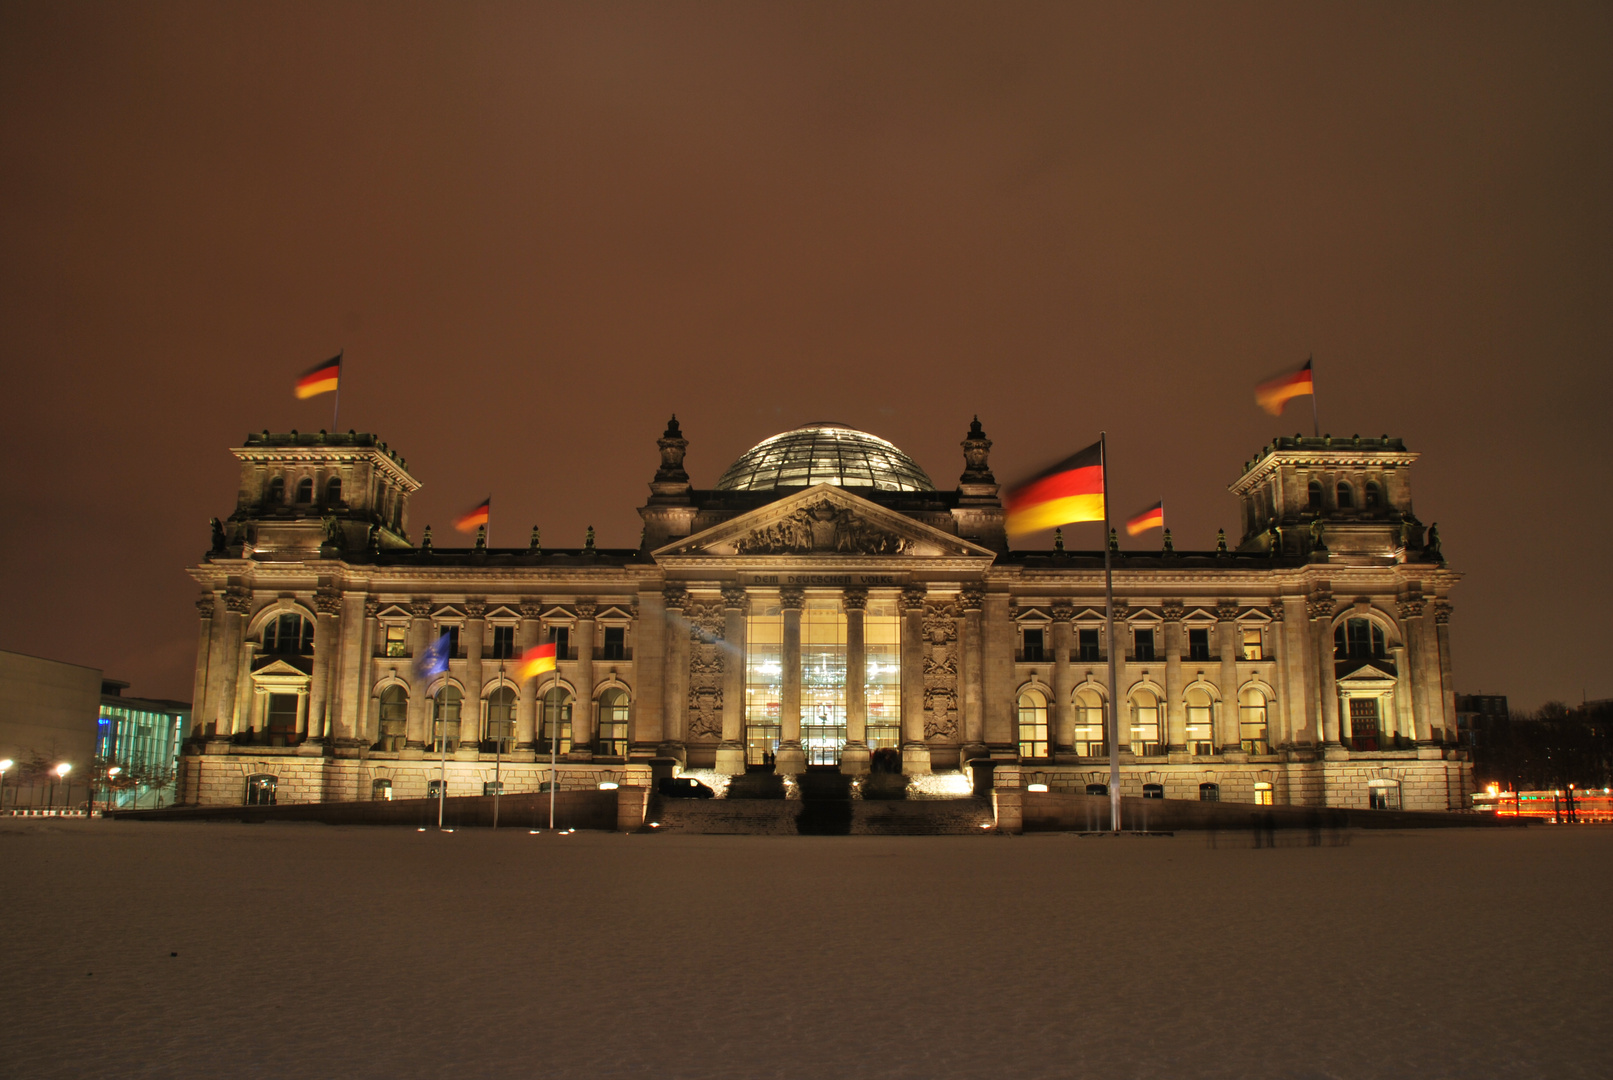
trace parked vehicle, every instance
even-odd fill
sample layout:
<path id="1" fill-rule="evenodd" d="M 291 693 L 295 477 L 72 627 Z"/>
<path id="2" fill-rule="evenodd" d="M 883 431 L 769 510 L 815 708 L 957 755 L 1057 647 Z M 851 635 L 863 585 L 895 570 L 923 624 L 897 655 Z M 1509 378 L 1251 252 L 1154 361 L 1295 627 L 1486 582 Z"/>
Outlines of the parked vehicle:
<path id="1" fill-rule="evenodd" d="M 713 789 L 701 782 L 689 777 L 676 777 L 674 778 L 662 778 L 657 783 L 657 793 L 664 797 L 675 798 L 709 799 L 715 796 Z"/>

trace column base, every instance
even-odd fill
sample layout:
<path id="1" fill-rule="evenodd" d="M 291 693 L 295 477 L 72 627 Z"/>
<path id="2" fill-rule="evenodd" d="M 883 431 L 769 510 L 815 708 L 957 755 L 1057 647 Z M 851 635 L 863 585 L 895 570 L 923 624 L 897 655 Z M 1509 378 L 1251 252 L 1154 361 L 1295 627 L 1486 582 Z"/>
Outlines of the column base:
<path id="1" fill-rule="evenodd" d="M 422 760 L 425 756 L 425 744 L 416 742 L 408 742 L 398 753 L 399 760 Z"/>
<path id="2" fill-rule="evenodd" d="M 870 770 L 871 752 L 865 744 L 860 742 L 855 743 L 849 742 L 842 747 L 840 770 L 845 775 L 860 775 L 867 774 Z"/>
<path id="3" fill-rule="evenodd" d="M 799 742 L 793 741 L 781 741 L 775 753 L 774 772 L 780 775 L 798 775 L 805 772 L 806 768 L 805 754 Z"/>
<path id="4" fill-rule="evenodd" d="M 209 736 L 203 747 L 203 753 L 207 755 L 221 755 L 228 754 L 232 743 L 230 737 L 215 737 Z"/>
<path id="5" fill-rule="evenodd" d="M 1416 746 L 1416 752 L 1418 760 L 1441 760 L 1444 756 L 1444 748 L 1441 744 L 1423 743 Z"/>
<path id="6" fill-rule="evenodd" d="M 982 741 L 964 743 L 960 751 L 960 762 L 965 763 L 974 759 L 989 759 L 991 755 L 990 749 Z"/>
<path id="7" fill-rule="evenodd" d="M 1249 755 L 1243 751 L 1241 745 L 1222 747 L 1221 754 L 1223 760 L 1229 763 L 1247 763 Z"/>
<path id="8" fill-rule="evenodd" d="M 1323 746 L 1323 757 L 1325 761 L 1347 761 L 1351 758 L 1349 750 L 1341 744 L 1333 743 Z"/>
<path id="9" fill-rule="evenodd" d="M 563 760 L 571 762 L 591 762 L 594 756 L 592 751 L 588 749 L 574 749 L 564 755 Z"/>
<path id="10" fill-rule="evenodd" d="M 687 751 L 685 746 L 682 742 L 674 741 L 670 741 L 660 744 L 657 750 L 657 756 L 676 759 L 678 770 L 687 766 Z"/>
<path id="11" fill-rule="evenodd" d="M 456 748 L 451 758 L 456 761 L 474 761 L 479 760 L 480 754 L 478 744 L 469 744 L 461 743 Z"/>
<path id="12" fill-rule="evenodd" d="M 306 739 L 294 749 L 297 756 L 323 756 L 326 748 L 323 740 Z"/>
<path id="13" fill-rule="evenodd" d="M 725 741 L 719 745 L 716 751 L 715 772 L 726 775 L 742 775 L 746 769 L 746 758 L 744 745 L 733 741 Z"/>
<path id="14" fill-rule="evenodd" d="M 907 743 L 902 746 L 903 775 L 924 775 L 931 773 L 930 752 L 928 746 L 922 743 Z"/>

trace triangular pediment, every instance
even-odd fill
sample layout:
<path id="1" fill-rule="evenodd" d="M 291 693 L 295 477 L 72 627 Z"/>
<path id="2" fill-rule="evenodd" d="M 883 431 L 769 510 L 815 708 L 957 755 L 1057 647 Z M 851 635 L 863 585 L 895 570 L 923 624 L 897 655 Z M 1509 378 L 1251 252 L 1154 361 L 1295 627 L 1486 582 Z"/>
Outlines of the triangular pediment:
<path id="1" fill-rule="evenodd" d="M 1395 674 L 1374 661 L 1365 661 L 1359 666 L 1345 675 L 1337 677 L 1336 684 L 1347 688 L 1353 684 L 1374 684 L 1394 680 Z"/>
<path id="2" fill-rule="evenodd" d="M 291 663 L 277 658 L 262 666 L 257 668 L 251 673 L 253 678 L 260 679 L 267 677 L 283 677 L 297 679 L 304 679 L 308 678 L 308 673 Z"/>
<path id="3" fill-rule="evenodd" d="M 821 484 L 743 514 L 694 535 L 674 541 L 654 552 L 656 558 L 697 556 L 737 558 L 768 557 L 840 557 L 899 556 L 923 558 L 996 558 L 993 551 L 932 527 L 832 485 Z"/>

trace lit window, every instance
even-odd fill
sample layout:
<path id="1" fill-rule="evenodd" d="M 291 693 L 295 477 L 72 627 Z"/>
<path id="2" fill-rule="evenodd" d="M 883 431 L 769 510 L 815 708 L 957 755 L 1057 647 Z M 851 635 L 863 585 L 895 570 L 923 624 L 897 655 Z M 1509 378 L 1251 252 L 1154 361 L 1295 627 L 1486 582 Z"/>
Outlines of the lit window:
<path id="1" fill-rule="evenodd" d="M 1263 640 L 1263 630 L 1259 627 L 1246 627 L 1241 630 L 1242 658 L 1246 661 L 1258 661 L 1264 659 Z"/>
<path id="2" fill-rule="evenodd" d="M 1026 628 L 1023 632 L 1023 662 L 1042 662 L 1044 658 L 1044 630 L 1037 628 Z"/>
<path id="3" fill-rule="evenodd" d="M 390 625 L 385 628 L 385 647 L 384 656 L 389 657 L 404 657 L 408 655 L 407 627 L 402 625 Z"/>
<path id="4" fill-rule="evenodd" d="M 1258 688 L 1250 687 L 1241 692 L 1239 699 L 1240 746 L 1243 751 L 1252 754 L 1264 754 L 1269 752 L 1267 706 L 1265 695 Z"/>
<path id="5" fill-rule="evenodd" d="M 563 755 L 571 751 L 572 696 L 562 687 L 554 687 L 542 696 L 542 732 L 539 744 L 539 754 L 557 753 Z"/>
<path id="6" fill-rule="evenodd" d="M 1155 660 L 1155 631 L 1150 628 L 1140 628 L 1134 630 L 1134 660 L 1141 662 L 1150 662 Z"/>
<path id="7" fill-rule="evenodd" d="M 1401 792 L 1399 782 L 1390 780 L 1376 780 L 1370 782 L 1368 788 L 1369 808 L 1377 810 L 1401 810 Z"/>
<path id="8" fill-rule="evenodd" d="M 1138 756 L 1154 756 L 1163 753 L 1159 738 L 1159 699 L 1151 690 L 1141 689 L 1134 693 L 1131 699 L 1131 751 Z"/>
<path id="9" fill-rule="evenodd" d="M 443 781 L 438 779 L 428 781 L 427 794 L 427 799 L 438 799 L 446 796 L 447 793 L 444 787 Z"/>
<path id="10" fill-rule="evenodd" d="M 1162 785 L 1157 783 L 1146 783 L 1143 786 L 1142 798 L 1147 799 L 1158 799 L 1163 800 L 1164 796 L 1164 790 Z"/>
<path id="11" fill-rule="evenodd" d="M 1103 699 L 1095 689 L 1084 687 L 1075 694 L 1075 752 L 1080 756 L 1101 757 L 1107 754 L 1107 744 L 1104 729 L 1105 720 Z"/>
<path id="12" fill-rule="evenodd" d="M 251 806 L 262 805 L 276 805 L 276 796 L 277 778 L 272 775 L 259 774 L 246 777 L 245 805 Z"/>
<path id="13" fill-rule="evenodd" d="M 444 685 L 434 700 L 434 740 L 442 740 L 434 743 L 434 748 L 440 752 L 446 743 L 448 749 L 452 750 L 459 740 L 462 695 L 458 689 L 450 685 Z"/>
<path id="14" fill-rule="evenodd" d="M 1274 801 L 1272 784 L 1268 782 L 1255 782 L 1254 787 L 1254 800 L 1257 805 L 1272 805 Z"/>
<path id="15" fill-rule="evenodd" d="M 1189 644 L 1189 654 L 1188 659 L 1194 661 L 1208 661 L 1210 657 L 1209 628 L 1204 627 L 1195 627 L 1188 630 Z"/>
<path id="16" fill-rule="evenodd" d="M 1020 758 L 1039 759 L 1048 757 L 1047 701 L 1040 691 L 1031 688 L 1020 695 L 1018 706 L 1019 753 Z"/>
<path id="17" fill-rule="evenodd" d="M 626 691 L 618 687 L 605 690 L 599 698 L 599 725 L 597 739 L 596 753 L 608 757 L 625 757 L 627 752 L 629 701 Z"/>
<path id="18" fill-rule="evenodd" d="M 377 778 L 372 781 L 372 801 L 389 801 L 393 798 L 392 781 L 386 778 Z"/>
<path id="19" fill-rule="evenodd" d="M 1197 755 L 1212 755 L 1215 751 L 1213 729 L 1213 701 L 1208 691 L 1200 687 L 1195 687 L 1186 693 L 1186 742 L 1191 752 Z"/>
<path id="20" fill-rule="evenodd" d="M 408 694 L 403 686 L 394 684 L 382 692 L 379 701 L 378 717 L 379 735 L 378 749 L 393 752 L 403 749 L 407 728 Z"/>
<path id="21" fill-rule="evenodd" d="M 505 751 L 509 750 L 508 741 L 513 737 L 513 724 L 515 712 L 516 694 L 512 687 L 505 685 L 494 690 L 487 699 L 487 728 L 485 739 L 495 744 L 494 751 Z"/>
<path id="22" fill-rule="evenodd" d="M 1211 802 L 1216 802 L 1220 801 L 1220 789 L 1218 784 L 1213 782 L 1204 782 L 1199 785 L 1199 795 L 1200 801 Z"/>

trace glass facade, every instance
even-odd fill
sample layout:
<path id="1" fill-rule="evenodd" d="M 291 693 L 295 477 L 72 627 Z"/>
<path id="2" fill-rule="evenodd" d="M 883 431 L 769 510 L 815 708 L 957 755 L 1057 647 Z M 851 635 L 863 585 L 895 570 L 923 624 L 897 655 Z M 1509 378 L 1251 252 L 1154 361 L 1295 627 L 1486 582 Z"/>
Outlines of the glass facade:
<path id="1" fill-rule="evenodd" d="M 753 599 L 752 613 L 747 620 L 745 731 L 746 761 L 748 765 L 771 765 L 781 736 L 780 724 L 783 682 L 782 650 L 783 628 L 782 611 L 777 603 L 766 604 Z"/>
<path id="2" fill-rule="evenodd" d="M 866 683 L 867 745 L 871 751 L 884 747 L 900 747 L 900 618 L 895 601 L 869 600 L 864 617 Z"/>
<path id="3" fill-rule="evenodd" d="M 181 742 L 185 732 L 188 709 L 175 703 L 172 709 L 163 709 L 163 703 L 113 697 L 103 698 L 97 722 L 95 752 L 101 763 L 100 770 L 116 766 L 120 771 L 115 780 L 98 793 L 98 803 L 115 806 L 151 806 L 172 804 Z"/>
<path id="4" fill-rule="evenodd" d="M 884 439 L 839 424 L 823 423 L 807 425 L 772 437 L 760 443 L 736 460 L 718 481 L 716 490 L 769 490 L 826 483 L 838 486 L 871 488 L 890 491 L 935 491 L 932 481 L 908 455 Z"/>
<path id="5" fill-rule="evenodd" d="M 802 613 L 801 698 L 801 741 L 808 765 L 837 765 L 846 737 L 846 619 L 836 599 L 809 599 Z"/>

